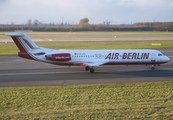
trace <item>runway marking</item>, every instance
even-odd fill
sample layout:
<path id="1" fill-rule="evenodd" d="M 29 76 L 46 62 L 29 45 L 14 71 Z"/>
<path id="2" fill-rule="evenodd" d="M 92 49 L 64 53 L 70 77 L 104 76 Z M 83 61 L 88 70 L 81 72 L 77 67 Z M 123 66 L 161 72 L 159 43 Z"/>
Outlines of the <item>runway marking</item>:
<path id="1" fill-rule="evenodd" d="M 72 73 L 90 73 L 87 71 L 69 71 L 67 72 L 44 72 L 30 73 L 8 73 L 0 74 L 0 76 L 11 75 L 34 75 L 39 74 L 37 75 L 42 74 L 57 74 Z M 138 71 L 153 71 L 149 69 L 141 69 L 127 70 L 123 69 L 125 70 L 120 70 L 110 71 L 95 71 L 96 73 L 111 72 L 115 72 L 116 74 L 116 71 L 119 72 L 123 72 Z M 173 68 L 162 68 L 164 69 L 158 69 L 154 71 L 165 70 L 173 70 Z"/>
<path id="2" fill-rule="evenodd" d="M 48 41 L 54 41 L 52 39 L 48 39 Z"/>

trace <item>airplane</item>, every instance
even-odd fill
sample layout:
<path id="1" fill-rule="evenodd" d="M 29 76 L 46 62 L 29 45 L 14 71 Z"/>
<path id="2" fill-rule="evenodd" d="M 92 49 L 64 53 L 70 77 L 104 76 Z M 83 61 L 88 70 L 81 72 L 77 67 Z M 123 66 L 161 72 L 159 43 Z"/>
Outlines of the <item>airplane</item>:
<path id="1" fill-rule="evenodd" d="M 83 66 L 86 71 L 90 71 L 90 73 L 94 73 L 94 68 L 95 66 L 106 65 L 152 65 L 151 69 L 154 70 L 156 65 L 157 66 L 161 66 L 159 65 L 162 64 L 169 62 L 170 60 L 167 56 L 163 55 L 160 51 L 148 49 L 140 50 L 130 50 L 132 49 L 124 50 L 56 50 L 37 46 L 29 37 L 27 34 L 18 32 L 13 33 L 6 34 L 4 34 L 11 37 L 17 46 L 20 51 L 18 52 L 18 56 L 24 58 L 43 62 L 57 65 L 74 66 Z"/>

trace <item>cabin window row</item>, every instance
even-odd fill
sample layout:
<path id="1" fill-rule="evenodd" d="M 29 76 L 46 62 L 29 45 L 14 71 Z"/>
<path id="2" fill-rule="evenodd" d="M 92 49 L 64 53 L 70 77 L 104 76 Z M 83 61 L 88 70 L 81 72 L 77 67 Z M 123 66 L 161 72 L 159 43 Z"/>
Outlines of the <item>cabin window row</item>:
<path id="1" fill-rule="evenodd" d="M 94 55 L 87 55 L 81 56 L 83 55 L 79 56 L 81 55 L 72 55 L 72 57 L 94 57 Z"/>

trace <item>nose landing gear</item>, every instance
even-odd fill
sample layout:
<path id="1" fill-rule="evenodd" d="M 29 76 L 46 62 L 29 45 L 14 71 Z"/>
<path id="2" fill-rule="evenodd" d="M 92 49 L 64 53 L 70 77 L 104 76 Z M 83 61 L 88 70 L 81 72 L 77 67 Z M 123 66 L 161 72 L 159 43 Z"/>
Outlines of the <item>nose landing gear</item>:
<path id="1" fill-rule="evenodd" d="M 155 70 L 155 65 L 152 65 L 151 69 L 154 70 Z"/>

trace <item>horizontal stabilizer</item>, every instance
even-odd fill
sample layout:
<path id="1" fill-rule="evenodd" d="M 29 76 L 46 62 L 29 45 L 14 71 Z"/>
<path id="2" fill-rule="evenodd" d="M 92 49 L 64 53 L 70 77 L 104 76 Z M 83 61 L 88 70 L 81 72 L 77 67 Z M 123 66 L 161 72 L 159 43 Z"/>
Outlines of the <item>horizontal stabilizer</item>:
<path id="1" fill-rule="evenodd" d="M 26 35 L 25 33 L 8 33 L 10 34 L 5 34 L 6 36 L 17 37 L 22 37 Z"/>

